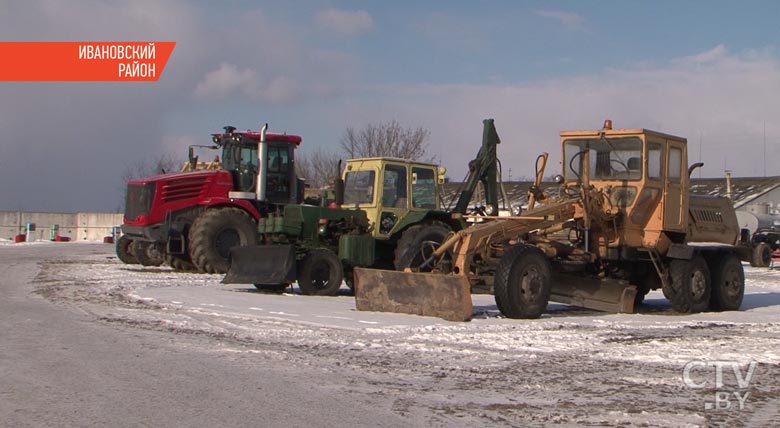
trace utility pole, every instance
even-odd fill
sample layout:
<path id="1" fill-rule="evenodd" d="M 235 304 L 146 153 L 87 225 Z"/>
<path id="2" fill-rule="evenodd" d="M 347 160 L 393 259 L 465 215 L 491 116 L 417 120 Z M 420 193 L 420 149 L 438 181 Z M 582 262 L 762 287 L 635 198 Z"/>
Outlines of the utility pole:
<path id="1" fill-rule="evenodd" d="M 767 175 L 766 168 L 766 123 L 764 120 L 763 125 L 763 169 L 764 177 L 768 176 Z"/>
<path id="2" fill-rule="evenodd" d="M 700 130 L 699 135 L 699 154 L 698 161 L 701 162 L 702 162 L 702 133 Z M 701 177 L 702 171 L 701 173 L 702 168 L 698 168 L 698 178 L 701 179 Z"/>

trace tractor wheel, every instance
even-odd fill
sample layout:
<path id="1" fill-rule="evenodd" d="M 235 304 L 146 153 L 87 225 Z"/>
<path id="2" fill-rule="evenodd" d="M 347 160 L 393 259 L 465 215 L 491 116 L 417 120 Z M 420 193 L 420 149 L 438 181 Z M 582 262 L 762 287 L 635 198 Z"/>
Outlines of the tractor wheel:
<path id="1" fill-rule="evenodd" d="M 694 313 L 706 310 L 709 305 L 711 293 L 710 271 L 704 259 L 700 256 L 696 256 L 691 260 L 673 260 L 670 264 L 670 289 L 665 289 L 664 294 L 670 301 L 672 308 L 679 313 Z"/>
<path id="2" fill-rule="evenodd" d="M 133 241 L 130 237 L 126 235 L 122 235 L 116 242 L 116 255 L 123 263 L 128 264 L 137 264 L 139 263 L 137 259 L 133 253 Z"/>
<path id="3" fill-rule="evenodd" d="M 188 256 L 184 255 L 177 255 L 165 254 L 165 263 L 167 264 L 176 271 L 181 272 L 196 272 L 197 270 L 194 264 L 190 261 Z"/>
<path id="4" fill-rule="evenodd" d="M 236 246 L 243 246 L 256 243 L 256 222 L 245 212 L 237 208 L 229 207 L 228 208 L 208 209 L 199 216 L 193 223 L 189 231 L 190 244 L 189 251 L 192 262 L 202 273 L 226 273 L 229 267 L 229 257 L 230 249 Z"/>
<path id="5" fill-rule="evenodd" d="M 257 290 L 263 293 L 274 294 L 282 294 L 289 285 L 290 284 L 254 284 Z"/>
<path id="6" fill-rule="evenodd" d="M 753 248 L 751 262 L 750 261 L 751 266 L 756 267 L 769 267 L 771 264 L 772 251 L 769 245 L 764 242 L 759 243 Z"/>
<path id="7" fill-rule="evenodd" d="M 546 308 L 548 303 L 551 290 L 551 270 L 549 260 L 538 248 L 529 245 L 519 244 L 507 252 L 500 260 L 495 274 L 494 291 L 496 304 L 503 315 L 507 317 L 516 319 L 521 318 L 530 319 L 539 318 Z"/>
<path id="8" fill-rule="evenodd" d="M 712 271 L 712 289 L 710 301 L 710 309 L 718 311 L 733 311 L 738 310 L 741 305 L 744 295 L 745 281 L 744 272 L 740 259 L 733 255 L 729 254 L 717 259 L 717 265 L 713 266 Z"/>
<path id="9" fill-rule="evenodd" d="M 401 271 L 408 267 L 416 271 L 419 266 L 447 239 L 451 232 L 450 227 L 444 223 L 436 221 L 431 223 L 414 225 L 405 230 L 397 244 L 395 251 L 395 256 L 394 265 L 397 270 Z M 430 271 L 432 267 L 426 267 L 421 271 Z"/>
<path id="10" fill-rule="evenodd" d="M 143 266 L 160 266 L 164 261 L 164 255 L 160 248 L 160 245 L 154 242 L 136 240 L 133 244 L 133 252 L 138 262 Z"/>
<path id="11" fill-rule="evenodd" d="M 332 296 L 336 295 L 344 279 L 343 267 L 337 255 L 332 251 L 325 249 L 313 249 L 304 258 L 301 263 L 298 274 L 298 284 L 303 294 L 310 295 Z"/>

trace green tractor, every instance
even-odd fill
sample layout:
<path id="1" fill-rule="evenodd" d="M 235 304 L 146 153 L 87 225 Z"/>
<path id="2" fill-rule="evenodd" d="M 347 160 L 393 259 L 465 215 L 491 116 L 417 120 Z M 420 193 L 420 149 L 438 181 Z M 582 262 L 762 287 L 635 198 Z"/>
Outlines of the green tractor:
<path id="1" fill-rule="evenodd" d="M 441 206 L 445 169 L 433 164 L 383 157 L 347 160 L 341 179 L 336 182 L 336 203 L 316 205 L 287 205 L 281 211 L 258 220 L 258 245 L 232 248 L 230 267 L 222 283 L 251 283 L 261 290 L 278 291 L 297 281 L 302 293 L 313 295 L 336 295 L 343 281 L 353 288 L 353 267 L 367 267 L 398 270 L 421 265 L 450 234 L 467 226 L 464 216 L 476 187 L 480 182 L 485 187 L 486 215 L 497 215 L 498 197 L 496 145 L 500 142 L 492 120 L 485 120 L 482 146 L 477 157 L 469 165 L 469 176 L 453 210 L 445 210 Z"/>

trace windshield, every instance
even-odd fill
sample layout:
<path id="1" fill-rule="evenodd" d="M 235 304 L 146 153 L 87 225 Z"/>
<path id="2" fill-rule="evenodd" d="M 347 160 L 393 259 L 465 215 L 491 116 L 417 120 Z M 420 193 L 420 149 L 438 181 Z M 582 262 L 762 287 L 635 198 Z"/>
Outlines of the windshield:
<path id="1" fill-rule="evenodd" d="M 347 173 L 345 178 L 344 201 L 344 205 L 357 204 L 370 204 L 373 202 L 375 171 L 356 171 Z"/>
<path id="2" fill-rule="evenodd" d="M 252 165 L 256 170 L 257 164 L 257 146 L 242 146 L 239 144 L 233 143 L 229 143 L 223 146 L 222 157 L 222 168 L 229 171 L 239 171 L 243 165 L 244 168 L 250 168 Z"/>
<path id="3" fill-rule="evenodd" d="M 591 180 L 638 180 L 642 178 L 642 141 L 637 137 L 622 137 L 614 138 L 576 139 L 564 140 L 564 162 L 566 179 L 581 179 L 582 173 L 584 152 L 588 150 L 590 161 L 590 167 L 589 176 Z"/>

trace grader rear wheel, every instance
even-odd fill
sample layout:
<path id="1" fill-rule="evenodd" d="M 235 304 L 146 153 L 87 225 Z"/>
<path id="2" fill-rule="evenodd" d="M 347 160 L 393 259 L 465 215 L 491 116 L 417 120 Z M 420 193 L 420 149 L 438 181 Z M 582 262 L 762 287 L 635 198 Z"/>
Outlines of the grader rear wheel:
<path id="1" fill-rule="evenodd" d="M 729 254 L 718 259 L 716 264 L 712 267 L 712 291 L 710 301 L 710 309 L 717 311 L 734 311 L 739 309 L 743 300 L 745 284 L 744 272 L 740 260 L 734 255 Z"/>
<path id="2" fill-rule="evenodd" d="M 673 309 L 680 313 L 694 313 L 706 310 L 710 303 L 711 289 L 711 285 L 710 272 L 706 262 L 701 256 L 697 256 L 690 260 L 673 260 L 670 265 L 670 281 L 669 288 L 664 289 L 664 294 L 670 302 Z"/>

